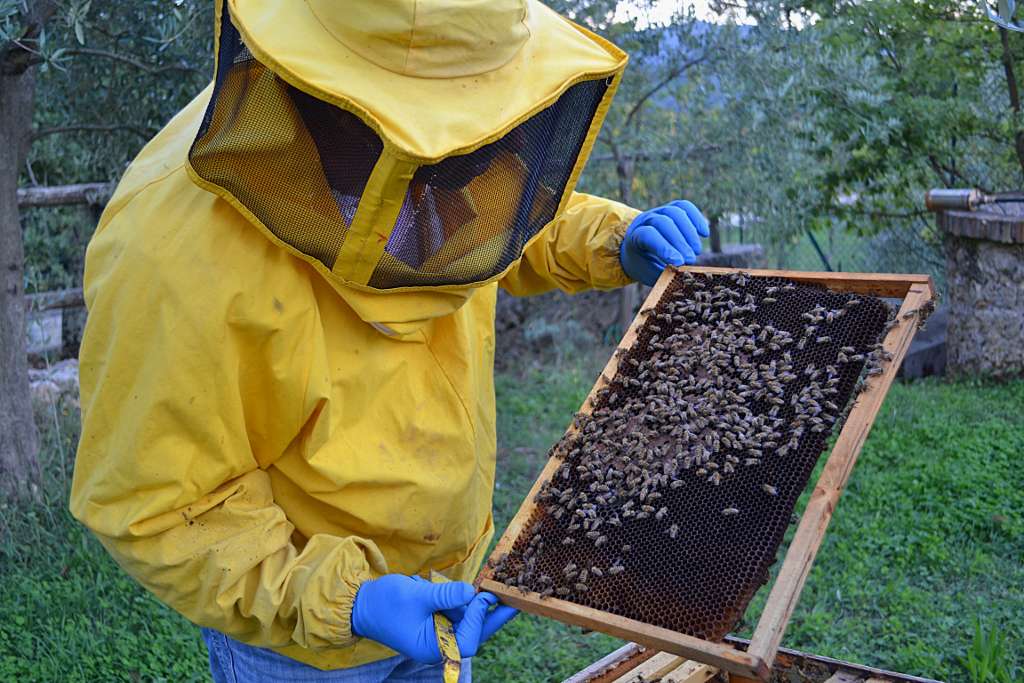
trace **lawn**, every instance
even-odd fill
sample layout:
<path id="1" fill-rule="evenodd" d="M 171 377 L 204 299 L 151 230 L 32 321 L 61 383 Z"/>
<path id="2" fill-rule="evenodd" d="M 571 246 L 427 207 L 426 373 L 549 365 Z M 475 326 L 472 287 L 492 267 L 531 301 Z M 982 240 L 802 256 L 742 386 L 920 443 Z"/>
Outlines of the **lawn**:
<path id="1" fill-rule="evenodd" d="M 972 648 L 975 625 L 1005 641 L 1003 666 L 1020 671 L 1024 664 L 1024 477 L 1018 464 L 1024 448 L 1024 381 L 1000 384 L 927 382 L 894 385 L 863 451 L 784 640 L 785 645 L 868 664 L 955 681 L 972 680 L 961 659 Z M 0 503 L 0 576 L 4 597 L 0 605 L 0 681 L 208 681 L 204 649 L 197 630 L 124 577 L 95 541 L 70 518 L 65 505 L 75 441 L 74 414 L 50 416 L 44 423 L 46 480 L 40 493 L 45 503 L 29 508 Z M 508 521 L 597 372 L 593 361 L 569 361 L 498 375 L 499 465 L 494 514 L 499 529 Z M 497 635 L 474 663 L 479 681 L 550 681 L 564 677 L 617 646 L 617 640 L 523 614 Z M 761 592 L 747 616 L 752 624 L 764 596 Z"/>

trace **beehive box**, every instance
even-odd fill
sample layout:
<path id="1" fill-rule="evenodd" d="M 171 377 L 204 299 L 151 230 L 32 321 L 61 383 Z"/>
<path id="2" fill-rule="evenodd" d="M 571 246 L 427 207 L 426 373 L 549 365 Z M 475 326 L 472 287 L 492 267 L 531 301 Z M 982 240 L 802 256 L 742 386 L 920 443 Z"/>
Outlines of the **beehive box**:
<path id="1" fill-rule="evenodd" d="M 477 583 L 516 607 L 638 642 L 745 675 L 765 678 L 834 506 L 920 318 L 929 310 L 933 290 L 927 277 L 689 268 L 662 276 L 496 548 Z M 829 438 L 842 425 L 842 430 L 805 511 L 747 652 L 720 642 L 743 614 L 755 591 L 766 582 L 797 502 Z M 903 297 L 898 313 L 877 297 Z"/>
<path id="2" fill-rule="evenodd" d="M 738 683 L 738 676 L 724 675 L 715 668 L 672 655 L 641 647 L 634 643 L 628 643 L 566 679 L 563 683 Z M 770 683 L 943 683 L 938 680 L 900 673 L 786 648 L 779 648 L 772 667 Z M 745 649 L 750 643 L 746 640 L 729 637 L 728 641 L 739 649 Z"/>

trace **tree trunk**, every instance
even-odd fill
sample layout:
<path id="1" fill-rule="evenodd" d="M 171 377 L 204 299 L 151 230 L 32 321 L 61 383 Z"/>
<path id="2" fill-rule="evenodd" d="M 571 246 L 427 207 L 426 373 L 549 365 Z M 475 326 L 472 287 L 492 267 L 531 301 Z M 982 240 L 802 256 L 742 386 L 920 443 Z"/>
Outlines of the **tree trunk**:
<path id="1" fill-rule="evenodd" d="M 28 69 L 18 74 L 0 73 L 0 491 L 4 499 L 33 493 L 39 477 L 38 455 L 39 441 L 32 409 L 28 378 L 24 290 L 24 252 L 17 200 L 17 183 L 20 169 L 26 153 L 31 127 L 35 82 L 34 69 Z"/>
<path id="2" fill-rule="evenodd" d="M 719 218 L 718 214 L 712 214 L 709 220 L 710 246 L 711 253 L 721 253 L 722 249 L 721 241 L 721 237 L 719 229 Z"/>
<path id="3" fill-rule="evenodd" d="M 1016 78 L 1012 51 L 1009 42 L 1009 32 L 1000 25 L 999 30 L 1002 48 L 1002 60 L 1011 108 L 1018 118 L 1021 112 L 1021 103 L 1018 85 Z M 1020 121 L 1016 119 L 1015 124 L 1014 146 L 1018 162 L 1024 175 L 1024 131 L 1019 130 Z"/>

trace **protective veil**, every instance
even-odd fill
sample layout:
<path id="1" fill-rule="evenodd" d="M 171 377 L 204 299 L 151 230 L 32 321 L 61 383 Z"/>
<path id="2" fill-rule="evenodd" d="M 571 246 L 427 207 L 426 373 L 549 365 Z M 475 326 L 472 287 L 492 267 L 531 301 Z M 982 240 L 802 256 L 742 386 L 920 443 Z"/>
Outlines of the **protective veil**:
<path id="1" fill-rule="evenodd" d="M 164 601 L 193 621 L 324 669 L 353 666 L 392 654 L 374 642 L 352 638 L 349 618 L 354 592 L 363 580 L 391 572 L 473 579 L 493 532 L 490 515 L 495 463 L 494 312 L 497 286 L 517 295 L 626 284 L 618 259 L 618 244 L 636 210 L 573 191 L 625 63 L 623 52 L 535 2 L 362 2 L 230 0 L 217 11 L 218 58 L 215 81 L 161 131 L 128 168 L 87 252 L 85 286 L 89 317 L 80 357 L 83 424 L 70 507 L 126 570 Z"/>

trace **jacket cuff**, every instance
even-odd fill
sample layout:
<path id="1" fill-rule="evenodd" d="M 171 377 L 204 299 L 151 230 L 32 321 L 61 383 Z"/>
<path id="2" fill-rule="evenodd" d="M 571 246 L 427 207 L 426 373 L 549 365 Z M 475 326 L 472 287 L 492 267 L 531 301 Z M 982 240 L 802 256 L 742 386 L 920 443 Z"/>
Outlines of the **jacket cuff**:
<path id="1" fill-rule="evenodd" d="M 352 610 L 356 594 L 362 583 L 373 578 L 369 572 L 358 572 L 354 575 L 341 576 L 336 583 L 334 594 L 330 596 L 326 604 L 329 605 L 328 612 L 325 616 L 324 625 L 327 639 L 332 647 L 343 647 L 353 644 L 357 639 L 352 630 L 351 620 Z"/>
<path id="2" fill-rule="evenodd" d="M 622 267 L 620 257 L 620 248 L 626 232 L 631 223 L 640 212 L 635 210 L 631 215 L 619 220 L 611 226 L 604 241 L 595 251 L 595 272 L 601 275 L 595 279 L 594 286 L 601 289 L 609 289 L 616 288 L 630 284 L 634 281 L 626 274 Z"/>
<path id="3" fill-rule="evenodd" d="M 378 577 L 387 571 L 387 565 L 379 551 L 372 544 L 344 543 L 334 560 L 313 578 L 307 588 L 299 626 L 305 638 L 294 638 L 299 644 L 312 649 L 342 648 L 354 644 L 359 638 L 352 633 L 351 618 L 353 605 L 357 591 L 364 582 Z"/>

